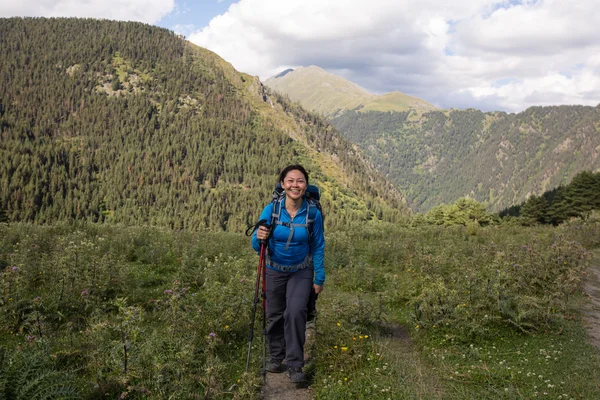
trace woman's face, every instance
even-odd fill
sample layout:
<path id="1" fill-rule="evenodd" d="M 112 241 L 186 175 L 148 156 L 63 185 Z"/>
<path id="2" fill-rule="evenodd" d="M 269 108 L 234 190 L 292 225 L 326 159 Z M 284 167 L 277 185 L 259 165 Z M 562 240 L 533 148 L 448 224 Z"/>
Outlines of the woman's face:
<path id="1" fill-rule="evenodd" d="M 294 200 L 300 199 L 305 193 L 308 185 L 306 179 L 304 175 L 301 171 L 297 170 L 292 170 L 287 173 L 282 183 L 281 182 L 282 186 L 285 191 L 287 197 Z"/>

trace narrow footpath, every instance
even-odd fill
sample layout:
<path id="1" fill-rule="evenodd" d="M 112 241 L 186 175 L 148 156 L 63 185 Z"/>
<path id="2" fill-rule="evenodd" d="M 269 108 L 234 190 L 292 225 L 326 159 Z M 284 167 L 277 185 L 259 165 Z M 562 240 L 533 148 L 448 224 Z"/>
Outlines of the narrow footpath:
<path id="1" fill-rule="evenodd" d="M 261 396 L 262 400 L 310 400 L 314 398 L 309 385 L 298 386 L 290 382 L 289 378 L 286 373 L 267 373 L 266 382 L 262 389 Z M 318 334 L 314 328 L 309 328 L 307 331 L 305 347 L 305 361 L 310 363 L 310 356 L 312 345 Z M 309 369 L 308 366 L 304 366 L 305 373 Z"/>
<path id="2" fill-rule="evenodd" d="M 443 391 L 441 385 L 433 374 L 426 373 L 419 357 L 415 355 L 415 349 L 407 331 L 399 325 L 384 323 L 382 329 L 387 332 L 380 337 L 382 346 L 390 350 L 390 355 L 403 361 L 396 363 L 401 378 L 413 389 L 417 391 L 418 398 L 439 399 L 443 398 Z M 315 397 L 310 387 L 298 387 L 290 382 L 286 374 L 275 374 L 269 373 L 266 382 L 262 389 L 261 398 L 265 400 L 310 400 Z M 310 360 L 311 343 L 319 338 L 315 331 L 308 331 L 305 359 Z M 310 371 L 310 365 L 304 369 Z"/>
<path id="3" fill-rule="evenodd" d="M 590 341 L 596 348 L 600 349 L 600 252 L 596 251 L 594 254 L 591 265 L 587 271 L 587 275 L 584 280 L 584 289 L 589 297 L 589 302 L 586 303 L 582 311 L 583 313 L 586 329 L 587 329 Z"/>

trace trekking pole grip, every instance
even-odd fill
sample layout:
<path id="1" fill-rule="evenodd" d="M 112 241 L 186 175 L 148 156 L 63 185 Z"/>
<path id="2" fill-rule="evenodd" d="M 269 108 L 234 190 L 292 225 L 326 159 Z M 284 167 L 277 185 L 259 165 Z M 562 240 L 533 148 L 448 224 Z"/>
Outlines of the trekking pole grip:
<path id="1" fill-rule="evenodd" d="M 269 229 L 269 226 L 266 220 L 262 220 L 257 223 L 257 227 L 261 227 L 262 226 L 268 229 Z M 262 245 L 264 245 L 267 243 L 267 239 L 259 239 L 259 243 Z"/>

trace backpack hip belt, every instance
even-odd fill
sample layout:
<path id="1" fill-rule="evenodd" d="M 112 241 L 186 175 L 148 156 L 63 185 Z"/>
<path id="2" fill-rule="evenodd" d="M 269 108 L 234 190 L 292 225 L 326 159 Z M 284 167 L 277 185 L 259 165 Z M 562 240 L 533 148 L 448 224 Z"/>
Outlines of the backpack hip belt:
<path id="1" fill-rule="evenodd" d="M 289 266 L 285 266 L 272 261 L 268 253 L 267 252 L 266 260 L 266 264 L 279 271 L 284 272 L 293 272 L 304 269 L 308 267 L 313 267 L 313 262 L 311 254 L 308 254 L 302 262 L 298 264 Z"/>

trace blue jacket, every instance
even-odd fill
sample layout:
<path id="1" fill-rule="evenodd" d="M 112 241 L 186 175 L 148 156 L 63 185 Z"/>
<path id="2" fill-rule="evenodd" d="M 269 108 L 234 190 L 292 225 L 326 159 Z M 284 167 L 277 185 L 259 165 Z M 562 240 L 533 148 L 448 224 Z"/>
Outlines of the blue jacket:
<path id="1" fill-rule="evenodd" d="M 282 225 L 274 225 L 274 229 L 268 244 L 271 260 L 276 263 L 281 265 L 288 266 L 299 264 L 303 262 L 307 254 L 311 253 L 313 261 L 315 277 L 313 282 L 321 287 L 325 281 L 324 258 L 324 249 L 325 245 L 322 214 L 317 210 L 312 230 L 313 232 L 309 248 L 309 235 L 308 228 L 299 227 L 295 227 L 293 236 L 287 251 L 285 249 L 290 233 L 290 228 Z M 298 224 L 302 224 L 306 223 L 307 213 L 307 202 L 305 200 L 294 219 L 294 223 Z M 263 210 L 260 216 L 259 220 L 265 220 L 271 222 L 273 203 L 269 203 Z M 282 204 L 280 222 L 291 222 L 290 215 Z M 260 244 L 256 236 L 256 230 L 252 237 L 252 246 L 257 252 L 260 251 Z M 268 268 L 278 270 L 275 268 L 267 265 Z"/>

